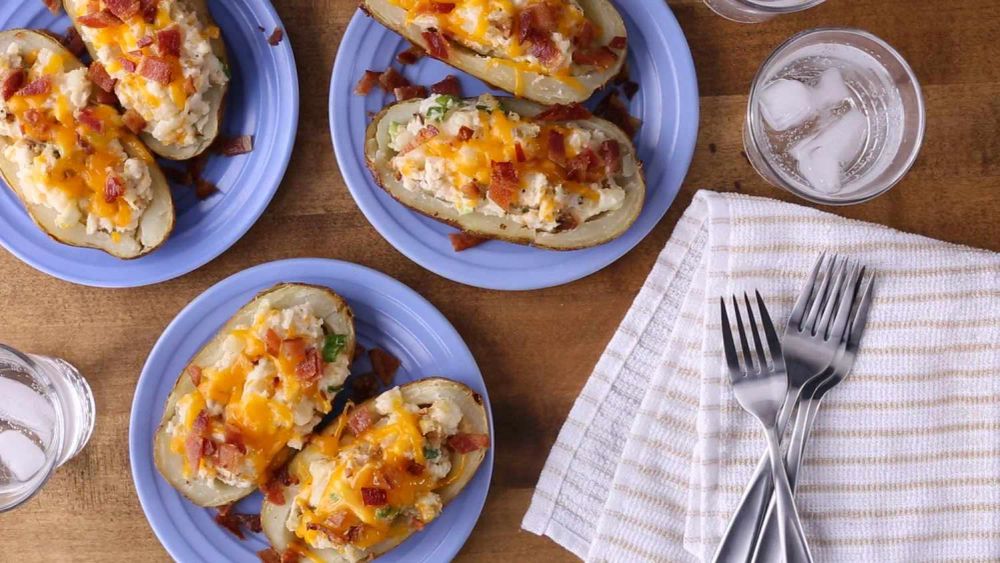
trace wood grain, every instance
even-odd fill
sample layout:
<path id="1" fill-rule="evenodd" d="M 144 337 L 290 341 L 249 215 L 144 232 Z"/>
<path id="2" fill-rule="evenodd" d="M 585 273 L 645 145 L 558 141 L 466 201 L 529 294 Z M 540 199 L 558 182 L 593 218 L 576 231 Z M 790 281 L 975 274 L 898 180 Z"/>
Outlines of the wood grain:
<path id="1" fill-rule="evenodd" d="M 546 455 L 571 405 L 694 192 L 701 188 L 735 191 L 793 201 L 793 197 L 763 183 L 741 155 L 741 124 L 750 80 L 759 63 L 782 41 L 797 31 L 818 26 L 858 26 L 869 30 L 896 46 L 915 68 L 927 97 L 928 125 L 924 149 L 912 173 L 890 193 L 864 205 L 828 211 L 962 244 L 1000 250 L 1000 184 L 1000 45 L 994 38 L 1000 23 L 1000 3 L 990 0 L 831 0 L 814 10 L 753 26 L 733 24 L 713 14 L 698 0 L 670 1 L 693 49 L 701 94 L 701 132 L 693 165 L 676 203 L 650 236 L 623 259 L 594 276 L 560 288 L 526 293 L 502 293 L 462 287 L 429 273 L 399 254 L 373 230 L 351 199 L 336 166 L 328 136 L 326 104 L 330 71 L 342 32 L 355 10 L 354 0 L 274 0 L 296 52 L 303 96 L 297 146 L 285 181 L 267 212 L 240 242 L 214 262 L 181 279 L 151 287 L 125 290 L 102 290 L 75 286 L 38 273 L 7 253 L 0 253 L 0 340 L 28 351 L 65 357 L 86 373 L 94 390 L 99 414 L 95 433 L 84 453 L 59 471 L 39 496 L 17 511 L 0 516 L 0 561 L 169 561 L 143 517 L 130 477 L 127 442 L 129 408 L 139 371 L 156 338 L 178 311 L 210 285 L 249 266 L 276 259 L 305 256 L 338 258 L 363 264 L 393 275 L 428 298 L 458 327 L 481 365 L 493 399 L 497 433 L 496 470 L 487 506 L 460 559 L 471 561 L 568 561 L 574 558 L 552 542 L 518 530 Z M 559 329 L 577 326 L 569 339 Z"/>

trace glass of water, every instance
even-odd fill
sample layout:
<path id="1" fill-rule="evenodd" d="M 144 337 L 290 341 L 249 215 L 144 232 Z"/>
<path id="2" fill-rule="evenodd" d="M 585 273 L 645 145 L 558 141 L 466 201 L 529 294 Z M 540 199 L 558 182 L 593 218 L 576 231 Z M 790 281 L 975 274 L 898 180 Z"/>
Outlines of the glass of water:
<path id="1" fill-rule="evenodd" d="M 60 359 L 22 353 L 0 343 L 0 512 L 10 510 L 24 503 L 40 490 L 54 470 L 78 454 L 90 438 L 94 425 L 95 407 L 92 392 L 86 381 L 72 365 Z"/>
<path id="2" fill-rule="evenodd" d="M 728 19 L 742 23 L 757 23 L 766 21 L 779 15 L 801 11 L 819 5 L 826 0 L 704 0 L 707 6 L 718 14 Z"/>
<path id="3" fill-rule="evenodd" d="M 887 191 L 905 176 L 915 161 L 923 141 L 925 125 L 925 107 L 919 84 L 912 70 L 900 54 L 882 40 L 865 31 L 840 28 L 824 28 L 803 32 L 786 41 L 764 62 L 753 81 L 743 131 L 745 152 L 752 165 L 765 180 L 813 202 L 834 205 L 847 205 L 867 201 Z"/>

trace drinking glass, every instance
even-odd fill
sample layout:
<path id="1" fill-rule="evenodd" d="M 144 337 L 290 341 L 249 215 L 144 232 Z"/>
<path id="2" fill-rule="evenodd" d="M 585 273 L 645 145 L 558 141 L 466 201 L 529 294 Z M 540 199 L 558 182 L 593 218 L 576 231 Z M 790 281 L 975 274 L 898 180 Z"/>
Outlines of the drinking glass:
<path id="1" fill-rule="evenodd" d="M 21 352 L 0 343 L 0 512 L 10 510 L 24 503 L 39 491 L 57 467 L 61 466 L 80 452 L 90 438 L 94 425 L 95 406 L 91 389 L 78 370 L 64 360 Z"/>
<path id="2" fill-rule="evenodd" d="M 904 177 L 915 161 L 923 141 L 925 126 L 925 109 L 921 90 L 914 72 L 900 54 L 884 41 L 866 31 L 844 28 L 820 28 L 799 33 L 777 48 L 762 65 L 753 81 L 743 131 L 745 153 L 753 167 L 768 182 L 815 203 L 845 205 L 867 201 L 889 190 Z"/>
<path id="3" fill-rule="evenodd" d="M 718 14 L 728 19 L 741 23 L 757 23 L 766 21 L 779 15 L 801 11 L 819 5 L 826 0 L 704 0 L 707 6 Z"/>

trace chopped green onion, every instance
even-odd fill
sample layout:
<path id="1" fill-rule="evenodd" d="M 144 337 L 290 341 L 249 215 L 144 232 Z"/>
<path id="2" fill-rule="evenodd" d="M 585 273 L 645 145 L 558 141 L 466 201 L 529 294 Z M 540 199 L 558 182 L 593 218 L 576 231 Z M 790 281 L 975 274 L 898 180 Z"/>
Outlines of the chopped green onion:
<path id="1" fill-rule="evenodd" d="M 338 502 L 342 499 L 339 495 L 335 493 L 331 493 L 329 496 L 330 500 L 334 502 Z"/>
<path id="2" fill-rule="evenodd" d="M 403 128 L 403 123 L 393 121 L 389 125 L 388 133 L 392 142 L 399 134 Z"/>
<path id="3" fill-rule="evenodd" d="M 376 517 L 380 519 L 392 519 L 398 514 L 398 510 L 390 506 L 389 506 L 378 509 L 376 512 Z"/>
<path id="4" fill-rule="evenodd" d="M 343 389 L 343 385 L 329 385 L 326 390 L 329 395 L 333 395 L 337 393 Z"/>
<path id="5" fill-rule="evenodd" d="M 433 460 L 438 458 L 440 454 L 439 450 L 426 447 L 423 448 L 424 457 L 429 460 Z"/>
<path id="6" fill-rule="evenodd" d="M 435 101 L 435 105 L 431 107 L 427 110 L 427 117 L 436 121 L 442 121 L 446 115 L 448 110 L 453 104 L 457 104 L 460 100 L 456 97 L 451 95 L 439 95 Z"/>
<path id="7" fill-rule="evenodd" d="M 346 345 L 347 339 L 347 335 L 332 334 L 328 334 L 325 338 L 323 349 L 323 357 L 324 361 L 329 363 L 335 361 L 337 356 L 341 353 Z"/>

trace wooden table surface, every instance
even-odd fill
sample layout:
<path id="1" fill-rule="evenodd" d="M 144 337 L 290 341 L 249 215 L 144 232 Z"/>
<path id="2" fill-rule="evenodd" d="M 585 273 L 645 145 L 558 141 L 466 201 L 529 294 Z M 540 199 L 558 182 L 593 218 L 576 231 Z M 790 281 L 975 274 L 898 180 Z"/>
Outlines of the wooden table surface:
<path id="1" fill-rule="evenodd" d="M 792 197 L 764 183 L 741 155 L 741 125 L 750 81 L 759 63 L 783 40 L 799 30 L 820 26 L 865 27 L 895 46 L 914 67 L 927 99 L 927 137 L 916 166 L 899 186 L 871 203 L 829 211 L 957 243 L 1000 250 L 1000 46 L 1000 4 L 995 0 L 830 0 L 819 8 L 753 26 L 733 24 L 713 14 L 698 0 L 670 0 L 693 51 L 701 95 L 701 129 L 694 161 L 679 197 L 654 232 L 627 256 L 598 274 L 564 287 L 525 293 L 502 293 L 461 286 L 429 273 L 397 252 L 375 232 L 354 204 L 339 173 L 330 144 L 326 111 L 331 66 L 342 34 L 355 9 L 356 0 L 274 0 L 296 51 L 302 95 L 298 142 L 284 182 L 266 213 L 243 239 L 214 262 L 183 278 L 151 287 L 123 290 L 104 290 L 71 285 L 33 270 L 6 252 L 0 252 L 0 340 L 27 351 L 64 357 L 79 367 L 93 386 L 98 412 L 95 434 L 82 454 L 58 471 L 39 496 L 18 510 L 0 516 L 0 561 L 169 561 L 142 514 L 130 476 L 127 441 L 129 412 L 134 389 L 143 362 L 162 330 L 183 306 L 220 279 L 264 261 L 314 255 L 356 262 L 390 274 L 428 298 L 455 324 L 478 360 L 490 389 L 496 421 L 496 467 L 485 511 L 459 559 L 469 561 L 568 561 L 574 558 L 551 541 L 518 530 L 540 470 L 571 405 L 697 188 L 735 191 L 793 201 Z M 569 339 L 559 329 L 577 326 Z"/>

